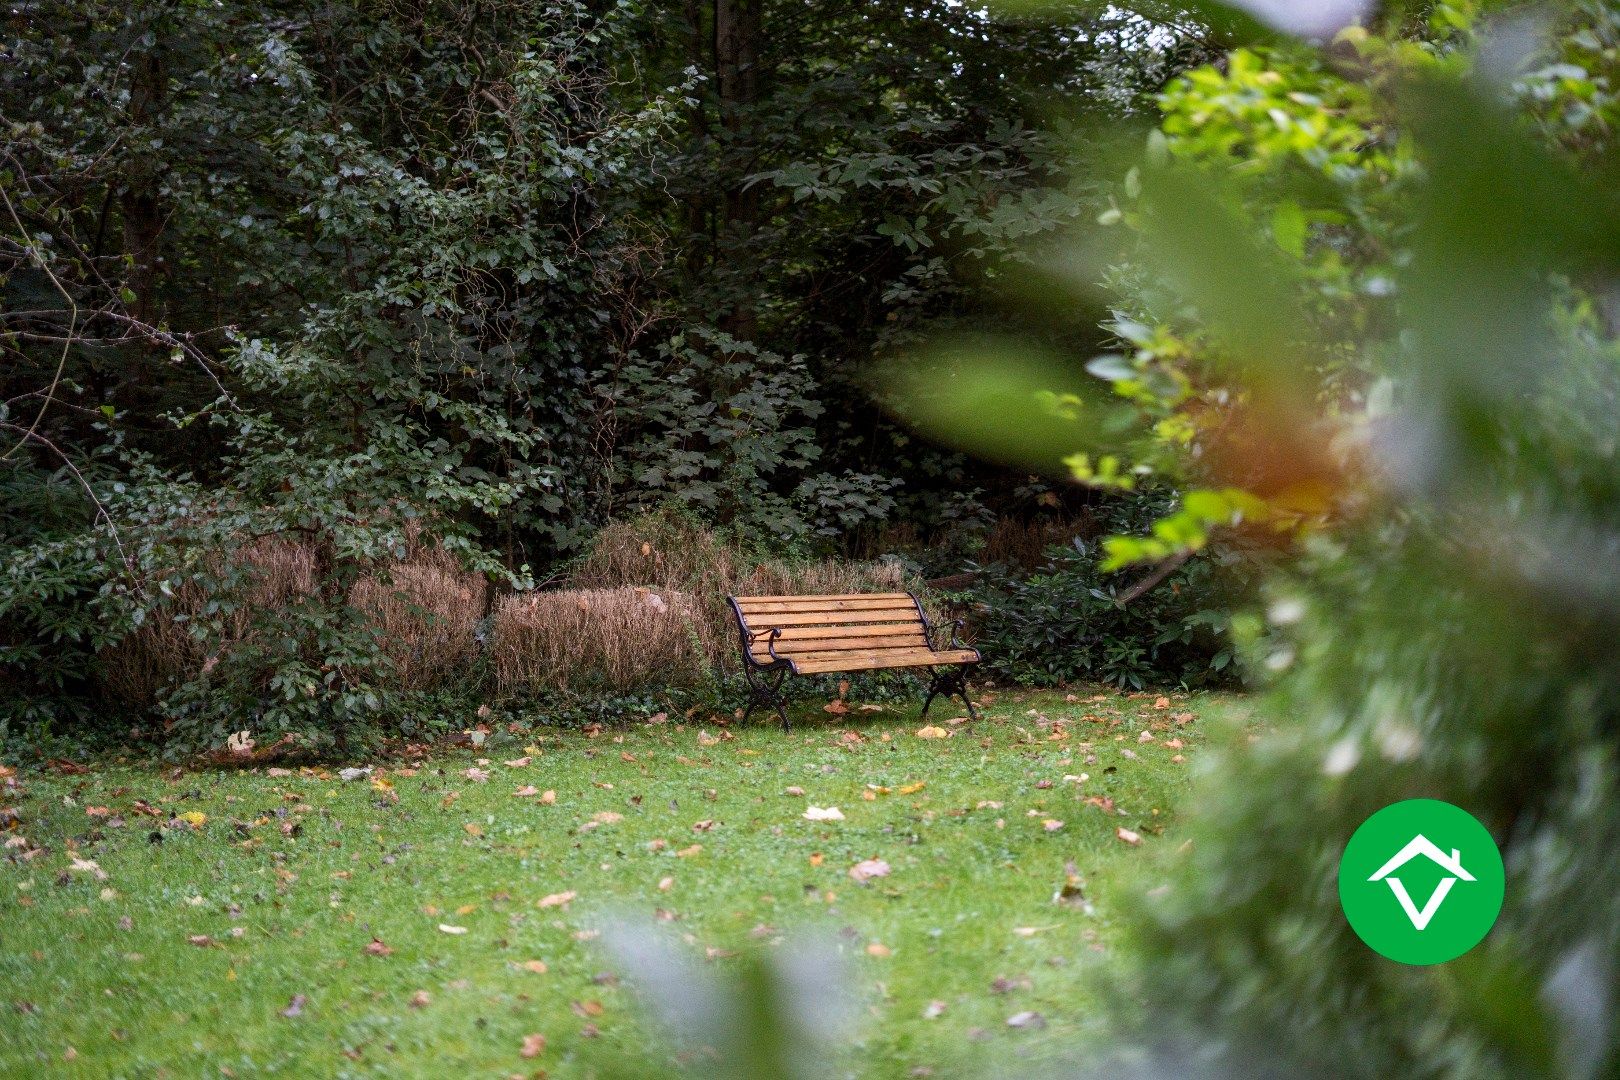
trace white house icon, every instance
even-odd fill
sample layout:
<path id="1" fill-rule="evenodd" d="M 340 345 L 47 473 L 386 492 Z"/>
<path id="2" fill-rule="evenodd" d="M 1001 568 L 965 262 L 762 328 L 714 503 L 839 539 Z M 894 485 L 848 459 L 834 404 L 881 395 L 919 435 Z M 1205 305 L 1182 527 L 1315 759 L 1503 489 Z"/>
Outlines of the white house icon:
<path id="1" fill-rule="evenodd" d="M 1454 848 L 1448 856 L 1420 833 L 1403 847 L 1399 852 L 1368 878 L 1369 883 L 1385 879 L 1417 931 L 1424 930 L 1457 880 L 1476 881 L 1475 877 L 1467 872 L 1460 863 L 1460 852 Z M 1417 855 L 1423 855 L 1449 873 L 1440 882 L 1423 908 L 1418 910 L 1400 879 L 1388 876 Z"/>

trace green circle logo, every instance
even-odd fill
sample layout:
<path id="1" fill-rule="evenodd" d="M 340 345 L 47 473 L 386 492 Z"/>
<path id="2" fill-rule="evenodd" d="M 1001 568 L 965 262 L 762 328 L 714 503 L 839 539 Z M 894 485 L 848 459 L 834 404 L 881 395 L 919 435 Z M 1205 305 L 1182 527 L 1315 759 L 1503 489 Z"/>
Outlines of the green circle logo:
<path id="1" fill-rule="evenodd" d="M 1442 800 L 1416 799 L 1393 804 L 1373 814 L 1355 831 L 1345 849 L 1339 865 L 1339 898 L 1349 924 L 1366 944 L 1385 958 L 1409 965 L 1431 965 L 1452 960 L 1480 943 L 1496 921 L 1504 899 L 1505 875 L 1501 854 L 1489 832 L 1469 813 Z"/>

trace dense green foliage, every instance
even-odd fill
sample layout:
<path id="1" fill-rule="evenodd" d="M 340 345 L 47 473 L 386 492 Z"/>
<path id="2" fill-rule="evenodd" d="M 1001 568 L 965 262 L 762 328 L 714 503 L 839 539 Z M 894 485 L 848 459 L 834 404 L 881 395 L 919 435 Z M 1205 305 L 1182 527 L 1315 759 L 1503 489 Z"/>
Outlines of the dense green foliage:
<path id="1" fill-rule="evenodd" d="M 1034 510 L 1048 486 L 1025 484 L 917 439 L 868 397 L 863 366 L 944 326 L 1006 319 L 985 289 L 1026 257 L 1024 243 L 1084 216 L 1097 188 L 1046 116 L 1081 124 L 1130 118 L 1163 81 L 1208 46 L 1114 9 L 1075 12 L 1070 26 L 1003 20 L 955 4 L 897 5 L 434 0 L 400 4 L 37 3 L 9 14 L 0 83 L 0 350 L 0 485 L 2 725 L 108 716 L 103 655 L 145 624 L 179 627 L 202 669 L 160 689 L 154 703 L 170 737 L 205 746 L 240 727 L 327 745 L 407 707 L 394 655 L 354 602 L 355 591 L 421 543 L 438 544 L 505 587 L 544 577 L 607 520 L 672 502 L 779 552 L 874 550 L 888 542 L 971 548 L 958 526 Z M 285 541 L 312 552 L 315 585 L 266 605 L 263 551 Z"/>
<path id="2" fill-rule="evenodd" d="M 975 644 L 985 658 L 978 670 L 1016 685 L 1054 686 L 1090 680 L 1138 690 L 1170 681 L 1193 685 L 1230 678 L 1234 657 L 1225 635 L 1232 611 L 1242 600 L 1210 580 L 1218 571 L 1212 560 L 1193 561 L 1165 579 L 1163 585 L 1128 604 L 1121 604 L 1093 546 L 1077 540 L 1069 546 L 1050 549 L 1046 563 L 1033 573 L 994 566 L 965 598 L 974 616 Z"/>
<path id="3" fill-rule="evenodd" d="M 1611 4 L 1567 3 L 1519 25 L 1474 5 L 1441 4 L 1351 28 L 1326 47 L 1264 42 L 1175 84 L 1164 96 L 1165 123 L 1119 204 L 1142 238 L 1137 257 L 1110 280 L 1129 316 L 1130 372 L 1103 373 L 1147 410 L 1170 446 L 1199 451 L 1173 466 L 1299 512 L 1302 556 L 1269 584 L 1269 611 L 1244 634 L 1258 669 L 1275 673 L 1264 738 L 1239 737 L 1205 783 L 1188 852 L 1143 910 L 1139 981 L 1152 1009 L 1151 1041 L 1170 1075 L 1433 1077 L 1612 1076 L 1620 1062 L 1620 923 L 1614 845 L 1620 832 L 1614 554 L 1620 527 L 1614 424 L 1620 393 L 1620 340 L 1606 300 L 1619 273 L 1614 132 L 1619 23 Z M 1476 814 L 1497 837 L 1508 868 L 1507 900 L 1498 926 L 1477 950 L 1448 965 L 1414 969 L 1381 959 L 1355 938 L 1338 907 L 1337 860 L 1354 828 L 1380 807 L 1410 797 L 1446 798 Z M 1146 542 L 1123 541 L 1121 556 L 1155 555 L 1233 522 L 1187 498 L 1184 512 Z"/>

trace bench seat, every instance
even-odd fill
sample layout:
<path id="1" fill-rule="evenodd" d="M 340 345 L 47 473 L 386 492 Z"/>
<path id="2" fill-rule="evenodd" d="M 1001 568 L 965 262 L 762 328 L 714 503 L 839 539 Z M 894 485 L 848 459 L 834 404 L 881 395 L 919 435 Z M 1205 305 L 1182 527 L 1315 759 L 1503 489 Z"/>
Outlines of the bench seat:
<path id="1" fill-rule="evenodd" d="M 941 646 L 917 596 L 906 592 L 863 594 L 728 597 L 741 634 L 744 668 L 753 695 L 744 716 L 745 720 L 760 703 L 772 706 L 788 726 L 780 685 L 788 674 L 807 675 L 908 668 L 929 668 L 933 676 L 923 710 L 924 715 L 938 693 L 961 695 L 974 719 L 977 715 L 967 695 L 961 667 L 978 662 L 981 654 L 955 640 L 961 621 L 952 624 L 950 642 Z"/>

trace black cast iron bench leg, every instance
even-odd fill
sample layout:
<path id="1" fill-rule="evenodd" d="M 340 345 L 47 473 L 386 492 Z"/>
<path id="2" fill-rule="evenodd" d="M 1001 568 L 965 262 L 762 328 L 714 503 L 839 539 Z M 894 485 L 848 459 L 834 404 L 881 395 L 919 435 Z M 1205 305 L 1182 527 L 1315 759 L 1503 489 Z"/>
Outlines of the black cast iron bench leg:
<path id="1" fill-rule="evenodd" d="M 971 719 L 978 721 L 977 712 L 967 693 L 964 668 L 957 666 L 942 672 L 930 667 L 931 678 L 921 716 L 926 717 L 930 706 L 935 697 L 940 694 L 959 696 L 964 702 Z"/>
<path id="2" fill-rule="evenodd" d="M 777 671 L 774 679 L 758 675 L 754 668 L 745 662 L 744 672 L 750 689 L 750 699 L 742 719 L 745 724 L 755 708 L 762 705 L 774 709 L 781 720 L 784 731 L 790 731 L 790 724 L 785 708 L 785 696 L 779 691 L 789 672 L 785 669 Z"/>

